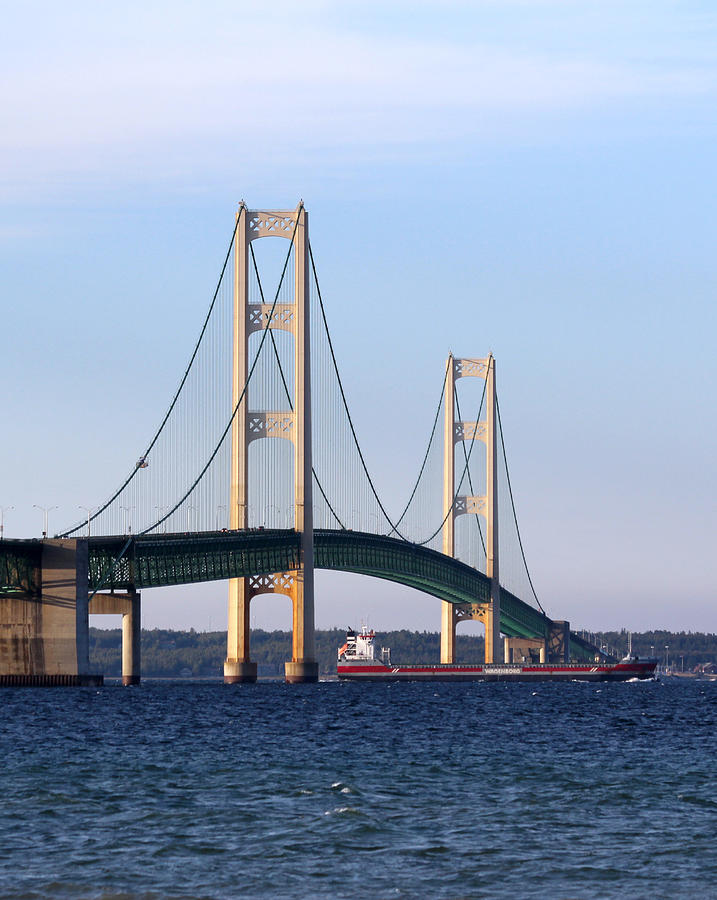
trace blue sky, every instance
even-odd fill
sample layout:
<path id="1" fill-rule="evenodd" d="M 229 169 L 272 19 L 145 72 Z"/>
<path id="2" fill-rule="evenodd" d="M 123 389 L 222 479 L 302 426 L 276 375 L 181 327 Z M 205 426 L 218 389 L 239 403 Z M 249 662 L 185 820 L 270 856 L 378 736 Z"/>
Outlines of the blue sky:
<path id="1" fill-rule="evenodd" d="M 39 535 L 43 519 L 32 504 L 55 505 L 50 528 L 75 519 L 78 504 L 93 505 L 109 493 L 155 427 L 186 364 L 216 281 L 239 198 L 256 207 L 293 207 L 301 196 L 310 210 L 312 238 L 334 338 L 367 457 L 379 483 L 398 502 L 418 465 L 447 351 L 472 357 L 494 352 L 499 362 L 501 406 L 524 541 L 539 594 L 550 614 L 587 627 L 715 629 L 715 352 L 716 259 L 714 197 L 717 120 L 717 12 L 705 2 L 476 2 L 249 3 L 24 3 L 6 11 L 1 43 L 0 266 L 2 273 L 2 423 L 0 497 L 8 537 Z M 378 627 L 438 628 L 438 602 L 386 584 L 321 575 L 317 624 L 346 624 L 367 616 Z M 225 627 L 225 587 L 146 593 L 143 616 L 146 626 Z M 288 627 L 288 603 L 268 598 L 255 604 L 256 625 Z"/>

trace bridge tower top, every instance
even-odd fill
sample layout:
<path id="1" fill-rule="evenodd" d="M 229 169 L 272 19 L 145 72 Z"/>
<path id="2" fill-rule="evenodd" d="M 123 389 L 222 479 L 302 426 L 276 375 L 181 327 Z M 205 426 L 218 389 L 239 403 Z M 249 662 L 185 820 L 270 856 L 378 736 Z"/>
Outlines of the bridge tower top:
<path id="1" fill-rule="evenodd" d="M 307 226 L 307 213 L 301 201 L 294 210 L 249 210 L 243 200 L 239 206 L 237 216 L 240 220 L 245 215 L 246 239 L 250 241 L 265 237 L 282 237 L 294 242 L 297 220 L 303 217 L 303 226 Z"/>

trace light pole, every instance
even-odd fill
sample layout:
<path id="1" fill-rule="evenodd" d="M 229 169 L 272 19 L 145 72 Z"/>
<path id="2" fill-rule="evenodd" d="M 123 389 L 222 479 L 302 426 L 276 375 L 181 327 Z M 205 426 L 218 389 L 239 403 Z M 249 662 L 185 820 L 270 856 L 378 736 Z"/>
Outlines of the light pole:
<path id="1" fill-rule="evenodd" d="M 237 499 L 236 508 L 236 518 L 237 528 L 232 529 L 232 521 L 231 514 L 229 514 L 229 520 L 228 524 L 230 529 L 235 530 L 248 530 L 250 526 L 251 509 L 248 504 L 245 505 L 244 510 L 244 514 L 242 517 L 242 503 Z"/>
<path id="2" fill-rule="evenodd" d="M 125 534 L 131 534 L 132 532 L 130 516 L 130 512 L 136 508 L 133 506 L 120 506 L 120 509 L 126 513 L 126 517 L 125 521 L 126 529 Z"/>
<path id="3" fill-rule="evenodd" d="M 191 514 L 192 511 L 196 511 L 195 507 L 191 505 L 190 505 L 188 506 L 187 507 L 187 531 L 190 532 L 191 530 L 190 526 Z"/>
<path id="4" fill-rule="evenodd" d="M 4 513 L 7 511 L 14 510 L 14 506 L 9 506 L 1 507 L 0 505 L 0 540 L 2 540 L 4 531 Z"/>
<path id="5" fill-rule="evenodd" d="M 48 524 L 49 512 L 58 508 L 57 506 L 44 507 L 37 504 L 33 504 L 33 507 L 43 511 L 44 515 L 44 523 L 43 538 L 47 538 L 48 532 Z"/>
<path id="6" fill-rule="evenodd" d="M 156 505 L 153 507 L 157 513 L 156 518 L 158 523 L 163 518 L 163 514 L 167 507 L 163 506 Z M 162 522 L 162 533 L 166 533 L 166 520 Z"/>
<path id="7" fill-rule="evenodd" d="M 666 672 L 669 667 L 669 644 L 665 644 L 665 670 Z"/>
<path id="8" fill-rule="evenodd" d="M 681 672 L 684 673 L 684 655 L 682 655 L 680 656 L 681 662 Z"/>
<path id="9" fill-rule="evenodd" d="M 218 505 L 216 509 L 216 531 L 220 531 L 220 510 L 224 510 L 226 512 L 227 508 L 226 505 Z"/>
<path id="10" fill-rule="evenodd" d="M 85 511 L 87 514 L 87 537 L 90 538 L 90 528 L 91 516 L 93 508 L 90 508 L 79 504 L 78 508 Z"/>
<path id="11" fill-rule="evenodd" d="M 272 526 L 270 525 L 271 517 L 271 511 L 275 510 L 277 514 L 277 521 L 278 523 L 281 511 L 279 507 L 273 504 L 270 504 L 265 506 L 264 526 L 268 528 Z"/>

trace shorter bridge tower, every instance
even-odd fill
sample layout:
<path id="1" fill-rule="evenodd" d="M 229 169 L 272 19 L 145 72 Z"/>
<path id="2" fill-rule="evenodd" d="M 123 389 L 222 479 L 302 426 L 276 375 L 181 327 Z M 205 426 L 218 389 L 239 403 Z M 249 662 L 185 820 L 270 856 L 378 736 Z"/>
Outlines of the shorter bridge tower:
<path id="1" fill-rule="evenodd" d="M 292 660 L 286 662 L 286 680 L 290 682 L 312 682 L 318 680 L 318 665 L 315 659 L 311 415 L 308 216 L 302 204 L 292 211 L 270 211 L 248 210 L 243 203 L 239 207 L 234 250 L 234 315 L 233 404 L 239 407 L 232 426 L 230 521 L 232 529 L 245 530 L 248 526 L 248 449 L 251 441 L 263 438 L 286 438 L 294 444 L 294 526 L 300 537 L 298 570 L 233 579 L 229 583 L 228 644 L 223 680 L 228 683 L 256 681 L 258 667 L 250 658 L 250 604 L 253 597 L 263 593 L 281 593 L 291 597 L 293 613 L 293 639 Z M 240 405 L 240 399 L 248 379 L 249 335 L 265 328 L 282 329 L 294 334 L 293 410 L 249 410 L 247 395 Z M 294 242 L 294 303 L 249 303 L 249 274 L 250 242 L 263 237 L 282 237 Z"/>
<path id="2" fill-rule="evenodd" d="M 499 561 L 498 540 L 496 396 L 495 371 L 495 360 L 492 354 L 486 359 L 454 358 L 452 354 L 448 356 L 444 401 L 445 412 L 444 449 L 443 552 L 452 558 L 455 554 L 455 521 L 457 516 L 465 514 L 480 514 L 486 519 L 486 574 L 490 581 L 490 602 L 487 607 L 479 604 L 463 605 L 442 601 L 441 637 L 441 663 L 455 663 L 456 623 L 462 619 L 478 619 L 485 624 L 485 662 L 490 663 L 501 662 Z M 459 442 L 479 439 L 486 444 L 486 492 L 485 496 L 455 495 L 455 447 Z M 455 381 L 462 377 L 479 377 L 486 381 L 486 419 L 478 422 L 457 421 L 455 417 Z"/>

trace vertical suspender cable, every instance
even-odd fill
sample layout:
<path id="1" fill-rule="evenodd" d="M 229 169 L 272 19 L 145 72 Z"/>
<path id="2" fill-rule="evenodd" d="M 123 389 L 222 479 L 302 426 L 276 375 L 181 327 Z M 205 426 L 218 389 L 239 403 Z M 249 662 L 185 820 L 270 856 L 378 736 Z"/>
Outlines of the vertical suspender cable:
<path id="1" fill-rule="evenodd" d="M 519 528 L 509 472 L 503 432 L 497 393 L 496 394 L 496 407 L 502 448 L 506 471 L 508 489 L 518 538 L 519 545 L 528 580 L 534 597 L 541 611 L 546 615 L 535 590 L 527 563 Z"/>

